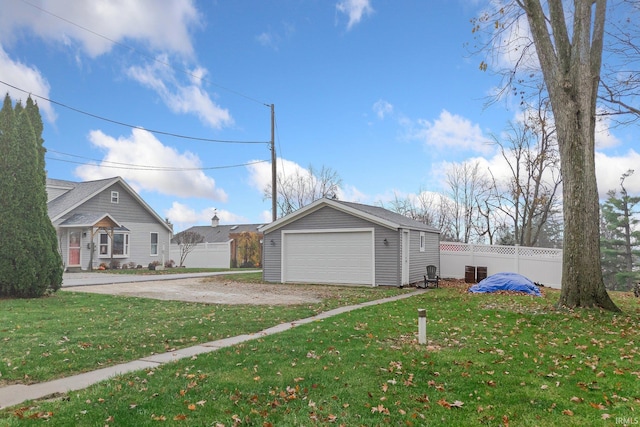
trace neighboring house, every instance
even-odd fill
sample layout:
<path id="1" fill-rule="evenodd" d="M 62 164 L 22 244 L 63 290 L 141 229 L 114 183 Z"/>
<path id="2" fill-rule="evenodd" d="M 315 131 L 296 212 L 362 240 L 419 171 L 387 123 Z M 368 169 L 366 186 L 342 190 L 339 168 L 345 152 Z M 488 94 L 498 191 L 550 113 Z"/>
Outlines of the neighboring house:
<path id="1" fill-rule="evenodd" d="M 102 264 L 116 264 L 123 265 L 132 263 L 146 267 L 153 261 L 163 262 L 163 257 L 168 255 L 168 248 L 172 235 L 172 226 L 166 222 L 120 177 L 92 181 L 80 182 L 52 179 L 47 179 L 48 214 L 57 232 L 59 248 L 66 270 L 89 270 L 98 268 Z"/>
<path id="2" fill-rule="evenodd" d="M 263 279 L 272 282 L 356 284 L 402 286 L 422 281 L 428 264 L 436 265 L 439 273 L 439 231 L 424 224 L 380 207 L 328 199 L 324 198 L 316 201 L 263 227 Z"/>
<path id="3" fill-rule="evenodd" d="M 186 267 L 201 268 L 259 267 L 262 259 L 262 233 L 258 230 L 263 224 L 220 225 L 218 216 L 214 215 L 211 221 L 211 225 L 199 226 L 194 226 L 183 231 L 180 233 L 193 232 L 199 234 L 204 238 L 203 242 L 196 245 L 186 258 L 184 263 Z M 174 236 L 171 246 L 171 257 L 177 264 L 180 258 L 180 248 Z"/>

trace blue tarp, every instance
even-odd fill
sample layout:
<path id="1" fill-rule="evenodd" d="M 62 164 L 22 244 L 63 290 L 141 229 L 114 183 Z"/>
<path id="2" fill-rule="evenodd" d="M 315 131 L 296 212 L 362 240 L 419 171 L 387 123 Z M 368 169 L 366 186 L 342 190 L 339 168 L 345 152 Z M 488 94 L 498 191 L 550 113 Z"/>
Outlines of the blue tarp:
<path id="1" fill-rule="evenodd" d="M 529 279 L 517 273 L 504 272 L 492 275 L 482 280 L 478 283 L 470 288 L 468 292 L 477 293 L 489 293 L 499 291 L 510 291 L 523 292 L 531 295 L 542 296 L 538 287 Z"/>

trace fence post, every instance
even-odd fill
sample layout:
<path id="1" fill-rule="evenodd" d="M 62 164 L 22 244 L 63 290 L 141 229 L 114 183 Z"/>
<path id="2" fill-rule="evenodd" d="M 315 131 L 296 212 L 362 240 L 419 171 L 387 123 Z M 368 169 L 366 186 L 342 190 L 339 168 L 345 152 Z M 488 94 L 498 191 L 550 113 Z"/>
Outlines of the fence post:
<path id="1" fill-rule="evenodd" d="M 514 258 L 515 266 L 515 272 L 519 274 L 520 274 L 520 261 L 519 263 L 520 253 L 519 248 L 520 248 L 519 244 L 515 244 L 515 254 Z"/>

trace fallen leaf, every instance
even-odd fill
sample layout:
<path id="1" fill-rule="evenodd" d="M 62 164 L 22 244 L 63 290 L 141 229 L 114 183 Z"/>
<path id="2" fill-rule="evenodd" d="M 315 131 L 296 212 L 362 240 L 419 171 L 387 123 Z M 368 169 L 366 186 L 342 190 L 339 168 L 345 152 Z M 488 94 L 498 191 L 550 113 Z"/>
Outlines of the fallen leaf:
<path id="1" fill-rule="evenodd" d="M 196 410 L 196 405 L 194 404 L 189 404 L 188 407 L 188 409 L 193 411 Z"/>
<path id="2" fill-rule="evenodd" d="M 177 415 L 172 419 L 177 421 L 182 420 L 186 420 L 187 418 L 187 416 L 183 414 L 179 414 Z"/>
<path id="3" fill-rule="evenodd" d="M 574 415 L 573 411 L 569 410 L 570 409 L 566 409 L 562 411 L 562 414 L 565 415 L 572 416 Z"/>

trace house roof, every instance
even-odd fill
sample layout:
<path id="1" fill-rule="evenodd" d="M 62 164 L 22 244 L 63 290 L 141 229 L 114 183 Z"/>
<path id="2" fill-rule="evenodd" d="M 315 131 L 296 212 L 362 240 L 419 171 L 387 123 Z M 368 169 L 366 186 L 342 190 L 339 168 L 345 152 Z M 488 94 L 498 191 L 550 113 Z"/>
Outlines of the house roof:
<path id="1" fill-rule="evenodd" d="M 121 224 L 118 223 L 113 217 L 108 214 L 100 213 L 89 213 L 91 214 L 76 213 L 71 216 L 60 223 L 60 227 L 92 227 L 100 223 L 104 223 L 108 224 L 113 227 L 122 228 Z"/>
<path id="2" fill-rule="evenodd" d="M 48 201 L 47 206 L 49 218 L 54 222 L 114 184 L 118 183 L 147 211 L 170 231 L 172 231 L 170 226 L 120 177 L 113 177 L 105 179 L 92 181 L 78 182 L 47 178 L 47 187 L 65 191 L 65 192 L 54 198 Z"/>
<path id="3" fill-rule="evenodd" d="M 264 224 L 239 224 L 237 225 L 218 225 L 214 227 L 210 225 L 204 226 L 194 226 L 182 231 L 185 232 L 190 231 L 195 232 L 203 236 L 206 243 L 218 243 L 230 241 L 230 234 L 246 232 L 262 232 L 258 229 Z M 175 243 L 174 239 L 171 241 Z"/>
<path id="4" fill-rule="evenodd" d="M 265 233 L 274 230 L 320 209 L 327 206 L 350 214 L 392 229 L 398 229 L 405 228 L 430 232 L 435 233 L 440 233 L 437 229 L 420 222 L 381 207 L 324 198 L 319 199 L 304 207 L 271 223 L 264 226 L 261 230 Z"/>

